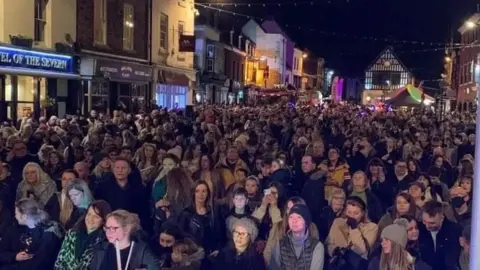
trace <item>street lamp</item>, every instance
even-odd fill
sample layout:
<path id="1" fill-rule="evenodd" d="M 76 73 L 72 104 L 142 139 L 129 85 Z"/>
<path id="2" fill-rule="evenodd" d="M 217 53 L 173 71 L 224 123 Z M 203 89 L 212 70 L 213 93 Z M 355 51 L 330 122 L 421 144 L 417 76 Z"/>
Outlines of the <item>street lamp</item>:
<path id="1" fill-rule="evenodd" d="M 445 60 L 447 63 L 452 61 L 450 60 L 452 60 L 450 56 L 445 56 Z"/>
<path id="2" fill-rule="evenodd" d="M 302 56 L 304 59 L 308 57 L 308 54 L 304 53 Z"/>
<path id="3" fill-rule="evenodd" d="M 467 21 L 465 24 L 466 27 L 470 29 L 472 29 L 476 27 L 477 25 L 476 23 L 471 21 Z"/>

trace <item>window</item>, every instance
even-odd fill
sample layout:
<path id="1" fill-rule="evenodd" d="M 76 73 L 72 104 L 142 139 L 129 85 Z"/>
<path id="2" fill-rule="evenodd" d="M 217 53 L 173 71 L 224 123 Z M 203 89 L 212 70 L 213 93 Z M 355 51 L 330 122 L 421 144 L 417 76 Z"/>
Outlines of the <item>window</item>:
<path id="1" fill-rule="evenodd" d="M 134 9 L 133 5 L 129 4 L 124 4 L 123 13 L 123 19 L 124 23 L 123 30 L 123 48 L 126 50 L 133 50 L 134 48 Z"/>
<path id="2" fill-rule="evenodd" d="M 215 58 L 215 52 L 214 48 L 215 49 L 213 44 L 208 44 L 207 47 L 207 58 Z"/>
<path id="3" fill-rule="evenodd" d="M 179 43 L 178 48 L 178 50 L 180 50 L 180 38 L 183 34 L 184 32 L 185 22 L 181 21 L 179 21 L 178 24 L 178 37 L 177 39 Z M 185 61 L 185 53 L 179 51 L 179 52 L 177 56 L 177 60 L 180 61 Z"/>
<path id="4" fill-rule="evenodd" d="M 107 40 L 107 0 L 95 0 L 94 3 L 94 42 L 100 44 L 106 44 Z"/>
<path id="5" fill-rule="evenodd" d="M 166 14 L 162 13 L 160 15 L 160 48 L 166 50 L 168 50 L 168 17 Z"/>
<path id="6" fill-rule="evenodd" d="M 35 23 L 34 40 L 37 41 L 45 41 L 45 36 L 46 16 L 46 3 L 48 3 L 44 0 L 35 0 Z"/>
<path id="7" fill-rule="evenodd" d="M 207 61 L 207 72 L 214 72 L 214 59 L 210 58 L 208 58 Z"/>

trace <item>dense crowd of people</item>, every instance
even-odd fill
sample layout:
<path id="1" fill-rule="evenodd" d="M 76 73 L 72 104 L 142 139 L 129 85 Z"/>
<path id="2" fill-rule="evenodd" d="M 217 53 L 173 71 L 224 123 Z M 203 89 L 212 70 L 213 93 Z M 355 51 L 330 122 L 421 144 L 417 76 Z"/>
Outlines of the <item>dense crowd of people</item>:
<path id="1" fill-rule="evenodd" d="M 304 270 L 356 270 L 468 270 L 475 138 L 475 118 L 469 113 L 450 113 L 440 122 L 428 111 L 404 112 L 400 111 L 380 112 L 353 105 L 334 105 L 297 107 L 277 104 L 255 107 L 198 105 L 187 118 L 182 112 L 160 109 L 137 115 L 115 110 L 111 116 L 93 111 L 88 117 L 77 116 L 23 119 L 17 123 L 3 123 L 1 127 L 0 154 L 0 270 L 54 269 L 59 270 L 181 269 Z"/>

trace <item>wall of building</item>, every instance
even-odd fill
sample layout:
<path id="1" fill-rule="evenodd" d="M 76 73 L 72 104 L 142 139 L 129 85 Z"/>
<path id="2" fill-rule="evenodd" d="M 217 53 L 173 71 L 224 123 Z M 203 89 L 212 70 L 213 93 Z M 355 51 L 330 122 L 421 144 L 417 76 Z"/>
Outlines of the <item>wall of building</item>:
<path id="1" fill-rule="evenodd" d="M 185 35 L 194 35 L 194 19 L 195 15 L 194 10 L 194 1 L 153 0 L 152 29 L 152 61 L 156 63 L 166 64 L 168 66 L 176 67 L 186 69 L 193 69 L 193 63 L 194 53 L 190 52 L 179 52 L 179 40 L 180 32 L 178 31 L 180 22 L 183 22 Z M 163 51 L 160 47 L 160 15 L 162 12 L 168 16 L 168 51 Z"/>
<path id="2" fill-rule="evenodd" d="M 193 63 L 196 65 L 195 68 L 202 72 L 205 68 L 206 54 L 206 48 L 207 40 L 212 41 L 218 41 L 220 37 L 218 31 L 207 25 L 195 25 L 195 34 L 196 40 L 195 53 L 196 63 Z"/>
<path id="3" fill-rule="evenodd" d="M 242 83 L 244 82 L 245 66 L 245 55 L 243 55 L 234 51 L 230 46 L 226 46 L 225 51 L 224 49 L 225 61 L 225 75 L 229 78 L 235 81 Z"/>
<path id="4" fill-rule="evenodd" d="M 302 76 L 303 68 L 303 51 L 302 51 L 299 49 L 295 48 L 293 58 L 293 74 L 296 76 Z"/>
<path id="5" fill-rule="evenodd" d="M 123 1 L 107 1 L 107 45 L 94 45 L 94 0 L 77 1 L 77 40 L 81 45 L 83 49 L 137 58 L 148 60 L 148 43 L 149 45 L 148 20 L 149 16 L 148 11 L 148 0 L 123 0 L 133 5 L 134 9 L 134 51 L 124 50 L 123 45 Z M 55 0 L 59 2 L 64 0 Z"/>
<path id="6" fill-rule="evenodd" d="M 45 41 L 34 44 L 35 47 L 44 48 L 54 48 L 56 42 L 65 42 L 65 34 L 69 33 L 75 41 L 76 35 L 76 0 L 49 0 L 46 5 Z M 34 11 L 35 7 L 34 1 L 30 0 L 0 0 L 0 42 L 6 43 L 10 43 L 9 35 L 20 35 L 32 38 L 34 37 L 35 15 Z"/>

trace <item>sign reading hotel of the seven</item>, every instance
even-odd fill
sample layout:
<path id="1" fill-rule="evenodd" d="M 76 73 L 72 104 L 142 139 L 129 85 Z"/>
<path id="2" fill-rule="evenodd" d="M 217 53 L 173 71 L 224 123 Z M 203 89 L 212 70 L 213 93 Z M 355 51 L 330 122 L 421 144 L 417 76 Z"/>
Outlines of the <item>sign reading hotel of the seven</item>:
<path id="1" fill-rule="evenodd" d="M 67 73 L 73 72 L 73 61 L 71 56 L 53 54 L 19 49 L 15 49 L 0 47 L 0 66 L 19 68 L 25 68 L 43 70 Z"/>

